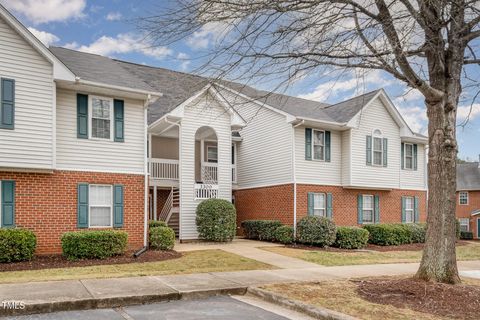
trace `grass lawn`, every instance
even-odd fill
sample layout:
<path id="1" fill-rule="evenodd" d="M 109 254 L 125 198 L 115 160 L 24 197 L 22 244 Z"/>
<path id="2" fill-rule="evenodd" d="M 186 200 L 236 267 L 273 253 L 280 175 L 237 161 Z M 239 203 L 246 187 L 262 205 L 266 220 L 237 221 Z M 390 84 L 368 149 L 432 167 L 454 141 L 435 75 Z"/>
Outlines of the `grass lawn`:
<path id="1" fill-rule="evenodd" d="M 419 262 L 423 251 L 390 251 L 386 252 L 370 251 L 360 251 L 338 252 L 334 252 L 322 250 L 309 250 L 284 247 L 265 247 L 261 249 L 296 258 L 326 266 L 356 265 L 369 264 L 392 263 L 400 263 Z M 457 246 L 457 260 L 480 260 L 480 243 L 472 243 L 467 245 Z"/>
<path id="2" fill-rule="evenodd" d="M 279 284 L 264 286 L 262 288 L 294 300 L 300 301 L 307 304 L 325 308 L 350 315 L 362 319 L 380 319 L 403 320 L 415 319 L 422 320 L 429 320 L 452 319 L 446 317 L 418 311 L 404 307 L 397 307 L 393 305 L 385 304 L 381 304 L 370 302 L 361 297 L 356 291 L 357 285 L 351 281 L 345 280 L 332 281 L 309 283 Z M 469 285 L 480 286 L 480 281 L 471 279 L 462 279 L 464 284 Z"/>
<path id="3" fill-rule="evenodd" d="M 274 269 L 274 267 L 260 262 L 220 250 L 200 250 L 202 251 L 185 252 L 181 258 L 156 262 L 133 263 L 127 264 L 105 265 L 82 267 L 62 268 L 35 270 L 0 272 L 0 283 L 12 283 L 36 281 L 67 280 L 73 279 L 104 278 L 157 275 L 174 274 L 180 274 L 212 272 L 269 269 Z"/>

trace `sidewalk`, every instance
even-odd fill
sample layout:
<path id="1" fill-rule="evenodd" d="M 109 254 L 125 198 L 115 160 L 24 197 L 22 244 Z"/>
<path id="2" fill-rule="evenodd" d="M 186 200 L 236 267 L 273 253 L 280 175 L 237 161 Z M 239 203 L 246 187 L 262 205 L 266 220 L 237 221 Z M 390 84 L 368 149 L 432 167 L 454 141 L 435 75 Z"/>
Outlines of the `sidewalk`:
<path id="1" fill-rule="evenodd" d="M 97 279 L 43 282 L 35 282 L 16 284 L 0 284 L 0 301 L 13 301 L 25 303 L 25 308 L 16 310 L 0 308 L 0 316 L 18 314 L 39 313 L 66 310 L 77 310 L 112 307 L 162 301 L 195 298 L 223 294 L 244 294 L 249 286 L 275 283 L 305 281 L 320 281 L 371 276 L 388 276 L 410 274 L 414 273 L 418 267 L 418 262 L 407 264 L 387 264 L 348 266 L 326 267 L 318 266 L 311 268 L 301 268 L 210 273 L 166 276 L 156 276 L 125 278 Z M 462 261 L 458 263 L 460 271 L 480 270 L 480 261 Z"/>

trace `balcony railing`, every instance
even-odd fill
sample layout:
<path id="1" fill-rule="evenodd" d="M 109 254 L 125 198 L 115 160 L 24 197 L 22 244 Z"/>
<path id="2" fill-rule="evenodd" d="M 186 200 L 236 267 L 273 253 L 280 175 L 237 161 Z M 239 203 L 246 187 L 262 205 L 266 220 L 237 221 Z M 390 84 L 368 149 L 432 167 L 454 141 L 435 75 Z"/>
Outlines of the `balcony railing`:
<path id="1" fill-rule="evenodd" d="M 179 160 L 165 159 L 153 158 L 149 158 L 149 171 L 151 179 L 160 179 L 179 180 Z"/>
<path id="2" fill-rule="evenodd" d="M 214 184 L 196 184 L 194 185 L 194 189 L 195 199 L 197 200 L 214 198 L 218 198 L 218 193 L 219 189 L 218 185 Z"/>

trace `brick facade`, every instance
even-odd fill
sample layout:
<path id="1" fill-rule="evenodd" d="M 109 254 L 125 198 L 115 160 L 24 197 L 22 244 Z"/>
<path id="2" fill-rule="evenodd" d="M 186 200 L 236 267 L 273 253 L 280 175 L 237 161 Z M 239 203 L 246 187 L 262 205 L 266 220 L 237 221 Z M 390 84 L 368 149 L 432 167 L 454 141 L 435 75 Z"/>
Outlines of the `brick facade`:
<path id="1" fill-rule="evenodd" d="M 64 232 L 82 230 L 77 228 L 77 184 L 81 182 L 93 184 L 120 184 L 124 186 L 124 225 L 122 229 L 128 232 L 128 241 L 129 249 L 137 249 L 143 247 L 144 205 L 144 175 L 84 172 L 64 171 L 55 171 L 51 173 L 34 173 L 0 172 L 0 180 L 16 180 L 15 201 L 15 222 L 16 226 L 24 227 L 34 231 L 37 237 L 37 254 L 61 253 L 60 237 Z"/>
<path id="2" fill-rule="evenodd" d="M 471 216 L 472 212 L 476 210 L 480 210 L 480 190 L 474 191 L 468 191 L 468 200 L 469 200 L 467 205 L 461 205 L 459 201 L 459 192 L 457 192 L 456 199 L 456 218 L 469 218 L 470 220 L 469 230 L 473 232 L 475 238 L 479 238 L 478 235 L 478 228 L 477 224 L 478 222 L 477 218 L 480 218 L 480 215 Z"/>
<path id="3" fill-rule="evenodd" d="M 357 198 L 358 194 L 366 194 L 379 195 L 380 199 L 380 223 L 386 223 L 401 222 L 401 196 L 415 196 L 419 197 L 419 219 L 422 223 L 426 221 L 426 191 L 412 190 L 403 190 L 397 189 L 389 191 L 350 189 L 346 189 L 339 186 L 329 186 L 297 184 L 297 220 L 307 215 L 307 192 L 332 193 L 333 199 L 333 220 L 338 225 L 357 225 Z M 237 221 L 239 225 L 243 220 L 256 219 L 272 219 L 279 220 L 285 224 L 293 225 L 293 184 L 238 190 L 234 191 L 235 199 L 235 203 L 237 210 Z"/>

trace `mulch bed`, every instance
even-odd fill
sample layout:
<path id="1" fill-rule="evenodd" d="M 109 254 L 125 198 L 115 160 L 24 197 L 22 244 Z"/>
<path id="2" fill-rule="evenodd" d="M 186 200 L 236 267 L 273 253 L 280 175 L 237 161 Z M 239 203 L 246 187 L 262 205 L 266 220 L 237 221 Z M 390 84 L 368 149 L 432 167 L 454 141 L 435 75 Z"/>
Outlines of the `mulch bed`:
<path id="1" fill-rule="evenodd" d="M 63 255 L 42 255 L 36 256 L 30 261 L 10 263 L 0 263 L 0 272 L 5 271 L 12 271 L 35 270 L 55 268 L 61 268 L 80 267 L 102 265 L 109 265 L 134 263 L 155 262 L 179 258 L 183 255 L 175 251 L 160 251 L 148 250 L 137 258 L 133 257 L 133 251 L 123 255 L 107 258 L 102 260 L 98 259 L 94 259 L 71 261 L 67 260 Z"/>
<path id="2" fill-rule="evenodd" d="M 407 244 L 396 246 L 381 246 L 377 245 L 369 244 L 365 248 L 358 250 L 347 249 L 343 249 L 332 247 L 318 247 L 299 244 L 286 245 L 286 247 L 290 248 L 306 250 L 317 251 L 337 252 L 356 253 L 362 251 L 368 250 L 381 252 L 398 251 L 419 251 L 423 250 L 424 244 L 422 243 L 416 243 L 412 244 Z M 457 247 L 466 245 L 472 242 L 470 241 L 459 240 L 456 244 Z"/>
<path id="3" fill-rule="evenodd" d="M 480 301 L 480 287 L 469 285 L 452 285 L 426 282 L 421 280 L 410 278 L 405 279 L 387 279 L 351 280 L 358 285 L 357 292 L 363 299 L 375 303 L 387 305 L 392 305 L 399 308 L 406 308 L 435 315 L 449 318 L 464 319 L 479 319 Z"/>

